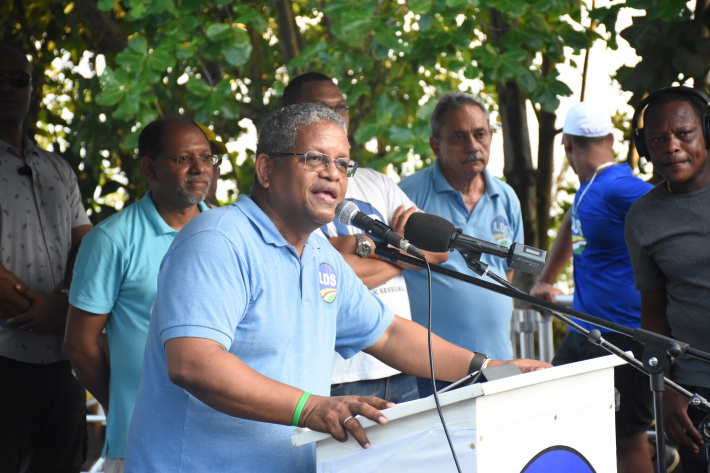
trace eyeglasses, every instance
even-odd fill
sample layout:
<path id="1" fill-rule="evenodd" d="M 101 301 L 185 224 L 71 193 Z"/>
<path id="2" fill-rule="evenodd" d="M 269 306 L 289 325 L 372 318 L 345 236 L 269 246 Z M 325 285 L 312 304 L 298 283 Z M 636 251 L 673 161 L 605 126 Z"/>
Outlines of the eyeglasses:
<path id="1" fill-rule="evenodd" d="M 352 177 L 359 166 L 358 163 L 352 160 L 340 159 L 333 158 L 326 154 L 314 151 L 309 151 L 305 153 L 265 153 L 271 156 L 277 156 L 281 155 L 286 156 L 294 156 L 303 157 L 306 167 L 310 170 L 316 171 L 318 172 L 327 169 L 332 161 L 339 172 L 348 177 Z"/>
<path id="2" fill-rule="evenodd" d="M 349 106 L 345 105 L 338 105 L 334 107 L 328 107 L 330 108 L 337 113 L 342 116 L 343 115 L 347 116 L 349 112 L 350 108 Z"/>
<path id="3" fill-rule="evenodd" d="M 172 161 L 181 167 L 192 166 L 199 159 L 201 163 L 203 163 L 211 166 L 220 165 L 222 161 L 222 156 L 206 154 L 201 156 L 196 157 L 187 155 L 174 157 L 169 156 L 163 157 Z"/>
<path id="4" fill-rule="evenodd" d="M 7 78 L 10 85 L 15 88 L 24 88 L 30 85 L 31 76 L 29 73 L 21 71 L 0 72 L 0 84 L 2 84 Z"/>

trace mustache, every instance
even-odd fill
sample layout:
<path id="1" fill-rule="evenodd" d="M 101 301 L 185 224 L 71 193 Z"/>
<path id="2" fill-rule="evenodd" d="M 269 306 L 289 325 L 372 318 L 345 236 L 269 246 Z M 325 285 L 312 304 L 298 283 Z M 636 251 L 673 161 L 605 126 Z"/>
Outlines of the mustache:
<path id="1" fill-rule="evenodd" d="M 190 184 L 194 182 L 202 182 L 207 183 L 208 187 L 211 182 L 210 178 L 206 176 L 194 176 L 192 177 L 188 177 L 184 178 L 181 182 L 181 184 Z"/>
<path id="2" fill-rule="evenodd" d="M 473 162 L 478 161 L 485 162 L 485 160 L 483 156 L 479 153 L 472 153 L 472 154 L 466 157 L 462 162 L 462 164 L 465 164 L 469 162 Z"/>

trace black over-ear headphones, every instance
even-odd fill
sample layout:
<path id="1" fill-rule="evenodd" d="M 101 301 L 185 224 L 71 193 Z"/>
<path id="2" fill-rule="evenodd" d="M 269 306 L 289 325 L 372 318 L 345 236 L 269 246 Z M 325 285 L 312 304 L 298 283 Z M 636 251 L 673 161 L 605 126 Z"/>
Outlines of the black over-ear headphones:
<path id="1" fill-rule="evenodd" d="M 710 106 L 710 98 L 702 92 L 690 87 L 681 86 L 663 88 L 650 94 L 641 101 L 636 108 L 632 121 L 632 134 L 635 146 L 640 157 L 648 157 L 648 152 L 646 146 L 644 135 L 644 128 L 639 129 L 638 125 L 645 109 L 655 100 L 660 96 L 669 93 L 675 93 L 688 96 L 696 102 L 700 104 L 707 110 Z M 710 115 L 703 113 L 701 117 L 702 130 L 705 142 L 706 149 L 710 150 Z"/>

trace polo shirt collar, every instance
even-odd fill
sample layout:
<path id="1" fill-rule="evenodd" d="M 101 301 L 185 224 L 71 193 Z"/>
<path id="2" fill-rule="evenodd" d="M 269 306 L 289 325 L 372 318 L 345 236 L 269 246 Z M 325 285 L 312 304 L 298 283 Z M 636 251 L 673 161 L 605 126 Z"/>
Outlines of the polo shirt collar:
<path id="1" fill-rule="evenodd" d="M 439 193 L 446 192 L 459 192 L 452 187 L 441 170 L 440 159 L 437 157 L 434 164 L 432 165 L 433 171 L 433 186 L 435 191 Z M 501 189 L 496 179 L 492 179 L 487 167 L 483 171 L 483 175 L 486 181 L 486 188 L 484 194 L 491 198 L 498 195 Z"/>
<path id="2" fill-rule="evenodd" d="M 277 246 L 286 246 L 291 247 L 290 243 L 283 237 L 273 222 L 253 200 L 250 196 L 241 194 L 238 199 L 237 204 L 241 207 L 244 214 L 255 226 L 261 235 L 265 243 Z M 317 249 L 320 248 L 323 239 L 311 233 L 305 244 Z"/>
<path id="3" fill-rule="evenodd" d="M 151 192 L 149 190 L 143 198 L 138 201 L 136 205 L 140 205 L 144 213 L 155 229 L 157 234 L 161 235 L 164 234 L 176 234 L 178 231 L 169 226 L 162 218 L 158 212 L 150 196 Z M 201 213 L 209 209 L 203 201 L 197 204 Z"/>

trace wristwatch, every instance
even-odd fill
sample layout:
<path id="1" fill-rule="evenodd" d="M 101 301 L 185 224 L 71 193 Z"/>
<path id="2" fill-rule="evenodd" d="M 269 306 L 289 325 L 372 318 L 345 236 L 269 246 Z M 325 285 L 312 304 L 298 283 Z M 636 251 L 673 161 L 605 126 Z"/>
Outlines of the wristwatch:
<path id="1" fill-rule="evenodd" d="M 357 241 L 355 253 L 361 257 L 369 257 L 372 251 L 372 247 L 369 241 L 361 234 L 359 233 L 354 235 Z"/>

